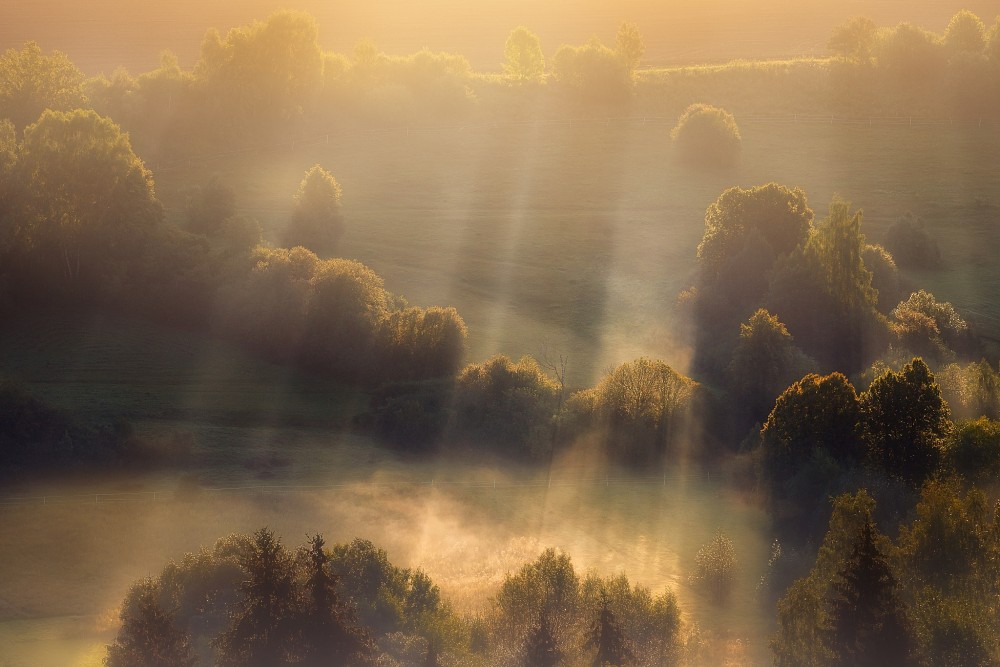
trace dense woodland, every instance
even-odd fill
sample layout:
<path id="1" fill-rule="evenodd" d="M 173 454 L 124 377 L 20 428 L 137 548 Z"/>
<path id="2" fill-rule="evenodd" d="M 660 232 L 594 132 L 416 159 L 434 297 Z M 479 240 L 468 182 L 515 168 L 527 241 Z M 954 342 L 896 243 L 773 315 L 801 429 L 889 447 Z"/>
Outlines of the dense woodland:
<path id="1" fill-rule="evenodd" d="M 350 55 L 322 51 L 309 15 L 282 12 L 224 35 L 208 31 L 197 66 L 184 71 L 168 52 L 155 71 L 86 79 L 66 57 L 29 43 L 0 55 L 0 273 L 0 318 L 18 318 L 37 311 L 112 312 L 219 337 L 273 362 L 306 368 L 368 391 L 371 404 L 352 426 L 416 455 L 478 448 L 520 462 L 544 463 L 574 442 L 591 441 L 608 461 L 629 466 L 669 463 L 681 448 L 707 466 L 725 458 L 734 485 L 752 494 L 772 512 L 781 535 L 761 597 L 777 603 L 773 656 L 777 665 L 1000 665 L 998 624 L 1000 516 L 993 502 L 1000 465 L 1000 368 L 959 311 L 901 276 L 898 266 L 941 270 L 941 253 L 918 219 L 904 216 L 879 240 L 864 237 L 862 212 L 835 198 L 818 217 L 804 191 L 775 183 L 725 189 L 706 210 L 695 275 L 676 306 L 695 359 L 688 378 L 658 359 L 643 357 L 613 367 L 592 387 L 568 387 L 564 359 L 465 358 L 466 324 L 454 307 L 412 307 L 364 263 L 338 257 L 338 241 L 350 223 L 336 176 L 319 164 L 305 171 L 284 233 L 265 237 L 258 222 L 239 213 L 232 187 L 214 180 L 199 185 L 178 222 L 166 218 L 149 165 L 342 129 L 398 122 L 670 110 L 677 115 L 673 157 L 696 169 L 726 171 L 740 158 L 739 112 L 914 116 L 996 122 L 1000 103 L 1000 19 L 989 28 L 968 11 L 957 14 L 941 36 L 908 24 L 883 28 L 861 17 L 833 30 L 829 59 L 660 70 L 642 68 L 643 42 L 637 26 L 623 23 L 614 44 L 563 45 L 546 61 L 537 36 L 520 26 L 503 45 L 502 73 L 475 73 L 460 54 L 422 52 L 399 58 L 362 41 Z M 671 591 L 656 594 L 620 578 L 575 573 L 570 556 L 550 550 L 507 577 L 479 617 L 455 613 L 424 572 L 396 567 L 378 547 L 362 540 L 329 548 L 320 536 L 293 550 L 264 528 L 254 535 L 232 535 L 132 586 L 122 606 L 120 635 L 108 649 L 106 665 L 540 665 L 681 665 L 721 659 L 682 616 Z M 125 420 L 98 423 L 56 410 L 8 377 L 0 387 L 0 472 L 28 476 L 61 467 L 156 464 Z M 721 534 L 703 549 L 693 580 L 719 606 L 738 571 L 730 541 Z"/>

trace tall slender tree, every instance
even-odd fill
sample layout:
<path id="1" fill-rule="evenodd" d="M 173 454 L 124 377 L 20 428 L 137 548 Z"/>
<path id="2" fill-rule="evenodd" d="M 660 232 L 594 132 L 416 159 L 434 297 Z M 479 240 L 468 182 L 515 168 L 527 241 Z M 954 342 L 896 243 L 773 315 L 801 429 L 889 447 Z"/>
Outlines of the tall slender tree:
<path id="1" fill-rule="evenodd" d="M 888 561 L 876 543 L 876 530 L 869 518 L 862 526 L 851 553 L 832 585 L 829 601 L 829 644 L 840 664 L 858 667 L 885 667 L 889 665 L 903 667 L 915 664 L 912 655 L 913 642 L 905 609 L 897 593 L 897 584 Z"/>

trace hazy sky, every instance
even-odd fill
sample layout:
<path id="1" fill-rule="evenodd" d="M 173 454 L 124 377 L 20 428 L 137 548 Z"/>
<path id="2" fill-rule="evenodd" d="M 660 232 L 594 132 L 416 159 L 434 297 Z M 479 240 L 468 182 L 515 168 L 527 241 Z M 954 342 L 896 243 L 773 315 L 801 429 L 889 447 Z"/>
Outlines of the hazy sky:
<path id="1" fill-rule="evenodd" d="M 952 14 L 963 6 L 977 13 L 990 25 L 1000 9 L 996 0 L 764 0 L 579 0 L 559 3 L 542 0 L 474 0 L 462 3 L 451 0 L 359 0 L 334 2 L 330 0 L 148 0 L 95 0 L 91 2 L 68 2 L 64 0 L 4 0 L 0 5 L 0 48 L 6 49 L 33 38 L 47 49 L 63 49 L 86 73 L 109 72 L 120 64 L 137 73 L 155 67 L 161 50 L 172 49 L 186 67 L 194 64 L 203 35 L 209 26 L 225 30 L 266 16 L 278 7 L 306 10 L 318 18 L 322 47 L 347 53 L 359 39 L 369 37 L 388 53 L 410 53 L 423 47 L 465 53 L 477 69 L 498 69 L 508 31 L 522 23 L 539 34 L 547 57 L 563 43 L 583 43 L 593 34 L 610 43 L 621 20 L 636 22 L 647 41 L 647 64 L 669 64 L 721 60 L 737 57 L 774 57 L 823 53 L 830 28 L 854 15 L 864 14 L 887 26 L 906 20 L 941 32 Z"/>

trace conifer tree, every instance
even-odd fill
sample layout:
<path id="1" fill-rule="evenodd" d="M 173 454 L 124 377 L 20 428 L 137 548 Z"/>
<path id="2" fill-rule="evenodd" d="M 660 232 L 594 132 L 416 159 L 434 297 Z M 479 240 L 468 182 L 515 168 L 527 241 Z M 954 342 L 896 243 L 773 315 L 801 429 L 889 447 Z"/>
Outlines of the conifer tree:
<path id="1" fill-rule="evenodd" d="M 563 655 L 559 649 L 550 627 L 547 614 L 543 611 L 540 617 L 539 625 L 530 635 L 527 641 L 525 667 L 553 667 L 561 662 Z"/>
<path id="2" fill-rule="evenodd" d="M 829 645 L 840 664 L 858 667 L 886 667 L 890 665 L 902 667 L 915 664 L 912 658 L 912 639 L 904 607 L 897 594 L 897 583 L 886 558 L 876 543 L 876 530 L 869 518 L 862 526 L 851 553 L 832 585 L 829 597 Z"/>
<path id="3" fill-rule="evenodd" d="M 602 667 L 607 664 L 619 667 L 633 660 L 634 656 L 629 646 L 621 626 L 610 607 L 608 598 L 606 593 L 602 592 L 602 604 L 598 617 L 591 629 L 589 644 L 597 649 L 593 663 L 594 667 Z"/>

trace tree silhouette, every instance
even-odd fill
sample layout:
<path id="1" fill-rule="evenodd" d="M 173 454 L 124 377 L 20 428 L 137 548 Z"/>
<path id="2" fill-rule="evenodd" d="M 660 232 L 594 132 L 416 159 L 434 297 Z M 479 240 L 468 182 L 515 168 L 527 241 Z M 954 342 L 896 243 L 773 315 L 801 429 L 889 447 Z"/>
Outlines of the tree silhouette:
<path id="1" fill-rule="evenodd" d="M 863 417 L 863 439 L 866 445 L 869 463 L 891 475 L 897 475 L 912 483 L 918 483 L 933 471 L 940 457 L 942 440 L 950 429 L 949 410 L 932 373 L 922 359 L 916 358 L 898 372 L 891 371 L 876 379 L 859 398 Z"/>
<path id="2" fill-rule="evenodd" d="M 325 540 L 319 535 L 314 535 L 305 550 L 307 576 L 305 586 L 303 617 L 301 625 L 303 659 L 300 664 L 310 667 L 337 666 L 351 664 L 352 660 L 369 654 L 373 649 L 371 640 L 363 629 L 358 626 L 355 615 L 339 598 L 337 591 L 338 578 L 330 569 L 330 555 L 324 550 Z"/>
<path id="3" fill-rule="evenodd" d="M 563 655 L 559 649 L 550 627 L 547 613 L 543 609 L 539 621 L 538 627 L 531 632 L 526 643 L 525 667 L 553 667 L 561 662 Z"/>
<path id="4" fill-rule="evenodd" d="M 545 64 L 538 36 L 523 26 L 519 26 L 511 32 L 505 44 L 503 68 L 505 74 L 518 81 L 539 81 L 544 74 Z"/>
<path id="5" fill-rule="evenodd" d="M 250 550 L 241 557 L 241 566 L 247 578 L 240 585 L 241 600 L 232 614 L 229 628 L 220 635 L 215 642 L 219 652 L 219 667 L 280 667 L 293 664 L 296 639 L 294 626 L 295 586 L 291 556 L 270 530 L 264 527 L 255 533 Z"/>
<path id="6" fill-rule="evenodd" d="M 307 171 L 295 196 L 296 205 L 284 238 L 284 244 L 289 247 L 301 245 L 321 254 L 328 254 L 334 251 L 344 231 L 344 227 L 341 209 L 342 190 L 333 175 L 317 164 Z"/>
<path id="7" fill-rule="evenodd" d="M 591 629 L 588 644 L 596 648 L 596 652 L 593 662 L 594 667 L 602 667 L 606 665 L 620 666 L 635 659 L 621 627 L 610 607 L 607 595 L 602 592 L 602 602 L 600 611 Z"/>
<path id="8" fill-rule="evenodd" d="M 127 596 L 121 612 L 122 626 L 113 644 L 109 645 L 104 663 L 106 667 L 191 667 L 197 662 L 192 650 L 189 635 L 175 624 L 172 614 L 162 607 L 160 597 L 160 587 L 150 579 L 143 579 L 133 585 Z"/>
<path id="9" fill-rule="evenodd" d="M 886 559 L 876 543 L 876 531 L 870 519 L 863 524 L 852 551 L 831 587 L 829 602 L 829 644 L 841 664 L 862 667 L 904 666 L 913 664 L 911 656 L 912 640 L 904 607 L 897 594 L 896 580 Z"/>

